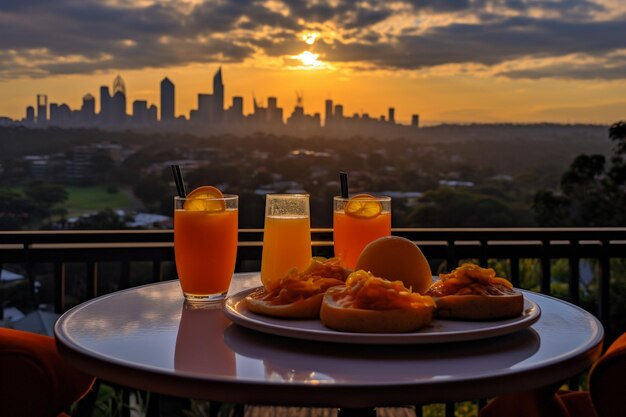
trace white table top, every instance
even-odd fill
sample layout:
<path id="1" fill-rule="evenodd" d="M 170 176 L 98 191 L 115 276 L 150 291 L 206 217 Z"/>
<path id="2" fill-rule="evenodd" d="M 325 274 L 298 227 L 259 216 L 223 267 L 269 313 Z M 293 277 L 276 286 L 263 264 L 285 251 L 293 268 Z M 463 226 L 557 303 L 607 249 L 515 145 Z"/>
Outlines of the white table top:
<path id="1" fill-rule="evenodd" d="M 598 320 L 584 310 L 554 298 L 534 293 L 524 293 L 542 308 L 541 319 L 531 327 L 508 335 L 476 341 L 420 345 L 365 345 L 339 344 L 293 339 L 270 335 L 239 327 L 225 318 L 219 302 L 211 308 L 192 309 L 185 305 L 178 281 L 169 281 L 117 292 L 86 302 L 65 313 L 56 323 L 55 332 L 59 350 L 66 359 L 85 371 L 98 377 L 132 387 L 176 396 L 252 404 L 329 407 L 355 407 L 395 406 L 482 398 L 544 386 L 565 380 L 588 368 L 601 354 L 603 330 Z M 230 294 L 259 284 L 258 274 L 236 274 Z"/>

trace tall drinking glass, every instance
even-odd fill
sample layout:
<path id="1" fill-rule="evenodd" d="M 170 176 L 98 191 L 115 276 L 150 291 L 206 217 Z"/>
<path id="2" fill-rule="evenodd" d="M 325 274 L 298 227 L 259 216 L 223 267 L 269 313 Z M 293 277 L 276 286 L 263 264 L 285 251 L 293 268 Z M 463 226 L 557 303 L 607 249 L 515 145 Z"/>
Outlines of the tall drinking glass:
<path id="1" fill-rule="evenodd" d="M 333 202 L 334 209 L 333 214 L 333 226 L 334 250 L 335 256 L 340 258 L 346 268 L 354 269 L 361 252 L 368 243 L 378 238 L 391 235 L 391 197 L 375 197 L 367 195 L 359 195 L 350 199 L 341 197 L 335 196 Z"/>
<path id="2" fill-rule="evenodd" d="M 176 266 L 182 290 L 187 300 L 192 301 L 214 301 L 223 299 L 227 293 L 234 271 L 237 251 L 238 229 L 238 195 L 226 195 L 222 197 L 200 198 L 187 199 L 175 196 L 174 231 L 174 243 Z"/>
<path id="3" fill-rule="evenodd" d="M 261 280 L 266 287 L 279 280 L 292 268 L 303 270 L 309 265 L 312 253 L 311 244 L 309 194 L 267 194 L 266 199 L 264 232 L 261 271 Z"/>

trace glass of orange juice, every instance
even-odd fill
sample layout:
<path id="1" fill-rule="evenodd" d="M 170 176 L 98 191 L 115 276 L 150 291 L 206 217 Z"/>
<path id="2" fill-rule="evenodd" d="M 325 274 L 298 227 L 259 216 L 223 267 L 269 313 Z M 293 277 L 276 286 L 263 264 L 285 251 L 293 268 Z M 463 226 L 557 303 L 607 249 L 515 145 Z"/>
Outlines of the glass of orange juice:
<path id="1" fill-rule="evenodd" d="M 266 198 L 264 231 L 261 270 L 261 280 L 266 287 L 286 275 L 289 270 L 293 268 L 303 270 L 310 264 L 312 252 L 311 245 L 309 194 L 268 194 Z"/>
<path id="2" fill-rule="evenodd" d="M 380 237 L 391 235 L 391 197 L 376 197 L 366 194 L 359 194 L 351 198 L 347 198 L 335 196 L 333 202 L 334 209 L 333 214 L 333 226 L 334 250 L 335 256 L 340 258 L 346 268 L 354 269 L 361 252 L 368 243 Z"/>
<path id="3" fill-rule="evenodd" d="M 234 272 L 237 252 L 238 230 L 238 196 L 229 194 L 216 196 L 200 192 L 194 196 L 195 190 L 187 198 L 175 197 L 174 228 L 174 243 L 176 267 L 182 290 L 186 299 L 190 301 L 216 301 L 224 298 L 228 290 Z"/>

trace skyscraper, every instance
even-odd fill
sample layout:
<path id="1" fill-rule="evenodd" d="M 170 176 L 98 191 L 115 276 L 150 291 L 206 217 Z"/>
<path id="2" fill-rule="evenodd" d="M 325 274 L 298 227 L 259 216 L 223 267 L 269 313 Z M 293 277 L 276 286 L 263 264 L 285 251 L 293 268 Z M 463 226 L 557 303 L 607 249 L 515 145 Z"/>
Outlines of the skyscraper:
<path id="1" fill-rule="evenodd" d="M 28 106 L 26 109 L 26 115 L 25 120 L 24 120 L 26 124 L 30 125 L 35 123 L 35 110 L 33 106 Z"/>
<path id="2" fill-rule="evenodd" d="M 37 108 L 36 123 L 41 125 L 47 123 L 48 117 L 47 112 L 48 114 L 48 99 L 47 95 L 37 94 Z"/>
<path id="3" fill-rule="evenodd" d="M 388 121 L 391 123 L 395 123 L 395 108 L 391 107 L 388 110 Z"/>
<path id="4" fill-rule="evenodd" d="M 334 116 L 338 119 L 344 118 L 343 117 L 343 105 L 337 104 L 335 107 Z"/>
<path id="5" fill-rule="evenodd" d="M 329 99 L 328 98 L 325 102 L 325 119 L 324 124 L 325 126 L 329 126 L 332 122 L 333 114 L 333 101 Z"/>
<path id="6" fill-rule="evenodd" d="M 126 111 L 126 91 L 125 84 L 122 78 L 118 75 L 114 80 L 113 87 L 113 95 L 111 99 L 111 118 L 113 123 L 117 125 L 124 124 L 127 116 Z"/>
<path id="7" fill-rule="evenodd" d="M 89 124 L 93 123 L 95 116 L 95 98 L 90 94 L 86 94 L 83 98 L 82 106 L 80 112 L 80 118 L 82 123 Z"/>
<path id="8" fill-rule="evenodd" d="M 236 117 L 241 118 L 243 117 L 243 97 L 239 96 L 236 96 L 232 98 L 233 102 L 232 106 L 233 112 L 236 116 Z"/>
<path id="9" fill-rule="evenodd" d="M 213 79 L 213 88 L 212 119 L 211 117 L 212 122 L 219 124 L 223 122 L 224 118 L 224 86 L 222 78 L 221 66 L 216 73 Z"/>
<path id="10" fill-rule="evenodd" d="M 133 111 L 131 118 L 132 118 L 133 123 L 139 124 L 143 124 L 147 122 L 148 116 L 148 106 L 146 100 L 135 100 L 132 105 Z"/>
<path id="11" fill-rule="evenodd" d="M 175 87 L 173 83 L 166 77 L 161 81 L 160 88 L 161 99 L 160 103 L 161 115 L 160 121 L 166 122 L 173 121 L 175 117 Z"/>
<path id="12" fill-rule="evenodd" d="M 111 116 L 111 98 L 108 86 L 100 86 L 100 112 L 99 117 L 100 123 L 107 124 L 110 122 Z"/>
<path id="13" fill-rule="evenodd" d="M 209 94 L 198 94 L 198 109 L 197 113 L 199 118 L 198 120 L 203 123 L 211 121 L 211 118 L 213 114 L 214 96 Z"/>

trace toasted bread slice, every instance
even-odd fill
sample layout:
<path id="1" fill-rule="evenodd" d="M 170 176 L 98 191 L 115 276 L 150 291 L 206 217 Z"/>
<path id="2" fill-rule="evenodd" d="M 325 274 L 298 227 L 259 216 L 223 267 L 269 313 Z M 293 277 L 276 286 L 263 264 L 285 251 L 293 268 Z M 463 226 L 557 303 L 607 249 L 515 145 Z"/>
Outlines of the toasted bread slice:
<path id="1" fill-rule="evenodd" d="M 355 308 L 337 301 L 336 296 L 346 289 L 342 286 L 338 286 L 329 289 L 324 296 L 320 312 L 320 320 L 325 326 L 338 331 L 365 333 L 403 333 L 415 331 L 431 323 L 434 306 L 421 306 L 414 308 L 382 310 Z"/>
<path id="2" fill-rule="evenodd" d="M 284 318 L 301 319 L 314 319 L 319 317 L 320 313 L 320 309 L 324 293 L 317 294 L 305 299 L 300 300 L 287 304 L 274 304 L 267 300 L 263 299 L 268 293 L 262 288 L 246 296 L 245 300 L 248 310 L 252 312 L 269 316 Z"/>
<path id="3" fill-rule="evenodd" d="M 449 319 L 474 320 L 496 320 L 516 317 L 522 314 L 523 310 L 524 299 L 522 293 L 518 292 L 514 292 L 510 294 L 496 295 L 451 295 L 440 297 L 434 297 L 435 301 L 437 305 L 436 316 L 440 318 Z"/>

